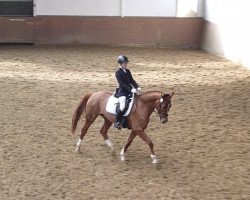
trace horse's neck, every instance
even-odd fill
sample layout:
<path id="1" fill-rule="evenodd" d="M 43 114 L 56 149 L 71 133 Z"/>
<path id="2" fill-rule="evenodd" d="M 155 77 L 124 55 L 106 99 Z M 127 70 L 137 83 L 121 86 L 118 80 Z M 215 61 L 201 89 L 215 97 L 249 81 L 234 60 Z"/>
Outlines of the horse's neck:
<path id="1" fill-rule="evenodd" d="M 156 101 L 160 99 L 163 94 L 162 92 L 158 91 L 150 91 L 152 92 L 147 92 L 141 95 L 140 97 L 144 102 L 147 106 L 144 107 L 147 107 L 149 110 L 149 112 L 153 112 L 153 109 L 154 111 L 156 105 Z"/>
<path id="2" fill-rule="evenodd" d="M 151 91 L 149 92 L 144 93 L 139 97 L 141 98 L 146 102 L 155 101 L 160 99 L 163 94 L 161 91 Z"/>

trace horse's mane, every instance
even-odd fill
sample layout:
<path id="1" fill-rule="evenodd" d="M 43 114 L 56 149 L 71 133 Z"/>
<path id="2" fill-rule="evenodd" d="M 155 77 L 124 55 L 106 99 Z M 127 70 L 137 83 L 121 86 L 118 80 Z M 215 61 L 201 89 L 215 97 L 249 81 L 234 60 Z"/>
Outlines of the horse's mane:
<path id="1" fill-rule="evenodd" d="M 164 95 L 164 93 L 159 90 L 155 90 L 153 91 L 149 91 L 145 92 L 140 95 L 141 96 L 147 95 L 153 93 L 161 93 L 159 94 Z"/>

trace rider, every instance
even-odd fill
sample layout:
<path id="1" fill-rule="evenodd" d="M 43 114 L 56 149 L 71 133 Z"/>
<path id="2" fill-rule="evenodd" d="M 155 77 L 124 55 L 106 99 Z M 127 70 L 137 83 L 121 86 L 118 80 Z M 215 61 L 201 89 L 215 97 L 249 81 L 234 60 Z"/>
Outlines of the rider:
<path id="1" fill-rule="evenodd" d="M 127 69 L 128 63 L 129 61 L 127 57 L 123 55 L 119 55 L 117 59 L 118 63 L 119 63 L 119 67 L 115 73 L 116 78 L 119 84 L 119 86 L 116 96 L 120 98 L 119 99 L 120 107 L 116 115 L 116 117 L 114 127 L 120 129 L 121 127 L 121 120 L 125 106 L 127 97 L 132 93 L 140 93 L 141 91 L 141 89 L 133 78 L 131 73 L 129 69 Z"/>

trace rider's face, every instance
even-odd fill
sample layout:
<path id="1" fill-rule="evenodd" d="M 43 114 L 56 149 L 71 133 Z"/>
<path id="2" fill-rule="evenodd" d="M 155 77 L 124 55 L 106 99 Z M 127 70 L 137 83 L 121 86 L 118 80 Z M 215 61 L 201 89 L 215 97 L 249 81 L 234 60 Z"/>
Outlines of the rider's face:
<path id="1" fill-rule="evenodd" d="M 122 68 L 127 68 L 128 63 L 127 62 L 123 62 L 122 64 Z"/>

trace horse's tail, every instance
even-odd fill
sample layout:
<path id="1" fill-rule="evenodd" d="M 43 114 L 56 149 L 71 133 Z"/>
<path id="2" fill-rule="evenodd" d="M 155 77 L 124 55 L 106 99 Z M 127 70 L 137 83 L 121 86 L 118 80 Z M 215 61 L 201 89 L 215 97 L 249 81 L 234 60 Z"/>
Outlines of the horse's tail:
<path id="1" fill-rule="evenodd" d="M 76 130 L 77 124 L 81 116 L 84 111 L 88 100 L 92 94 L 86 94 L 82 99 L 76 109 L 74 113 L 72 118 L 71 129 L 71 133 L 74 134 Z"/>

